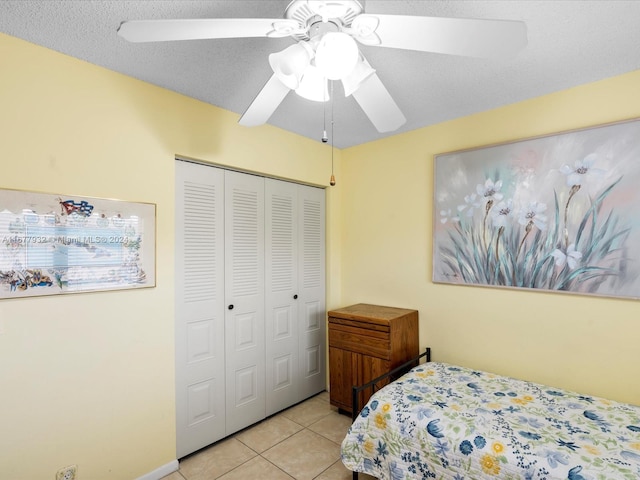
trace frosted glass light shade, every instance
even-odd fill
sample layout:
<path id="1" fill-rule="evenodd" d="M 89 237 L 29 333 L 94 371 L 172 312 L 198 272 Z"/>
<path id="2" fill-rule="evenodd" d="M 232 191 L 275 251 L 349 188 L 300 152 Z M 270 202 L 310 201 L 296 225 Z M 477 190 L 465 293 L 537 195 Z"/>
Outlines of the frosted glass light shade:
<path id="1" fill-rule="evenodd" d="M 357 45 L 354 39 L 348 34 L 341 32 L 329 32 L 322 37 L 316 50 L 315 59 L 315 64 L 325 76 L 327 78 L 333 80 L 338 80 L 343 78 L 350 74 L 358 62 L 359 53 Z"/>
<path id="2" fill-rule="evenodd" d="M 342 79 L 342 81 L 345 97 L 347 97 L 357 90 L 365 80 L 375 73 L 375 68 L 374 70 L 363 57 L 356 65 L 350 74 Z"/>
<path id="3" fill-rule="evenodd" d="M 311 65 L 306 70 L 300 82 L 299 87 L 294 91 L 301 97 L 314 101 L 321 102 L 325 102 L 329 100 L 328 83 L 327 78 L 322 74 L 318 68 Z"/>
<path id="4" fill-rule="evenodd" d="M 288 47 L 280 52 L 274 53 L 269 55 L 269 63 L 274 73 L 281 82 L 289 88 L 294 90 L 298 88 L 301 78 L 309 65 L 314 53 L 310 46 L 304 42 L 299 42 Z"/>

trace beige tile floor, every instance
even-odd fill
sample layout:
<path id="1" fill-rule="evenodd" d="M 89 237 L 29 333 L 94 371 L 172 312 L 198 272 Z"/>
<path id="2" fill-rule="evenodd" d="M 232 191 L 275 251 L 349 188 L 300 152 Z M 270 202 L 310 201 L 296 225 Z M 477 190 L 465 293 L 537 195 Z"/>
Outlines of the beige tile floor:
<path id="1" fill-rule="evenodd" d="M 162 480 L 247 480 L 257 478 L 264 480 L 351 480 L 352 474 L 343 465 L 340 459 L 340 445 L 351 423 L 349 416 L 340 413 L 330 405 L 328 392 L 324 392 L 252 426 L 181 460 L 178 470 Z M 361 480 L 374 480 L 371 476 L 360 474 Z"/>

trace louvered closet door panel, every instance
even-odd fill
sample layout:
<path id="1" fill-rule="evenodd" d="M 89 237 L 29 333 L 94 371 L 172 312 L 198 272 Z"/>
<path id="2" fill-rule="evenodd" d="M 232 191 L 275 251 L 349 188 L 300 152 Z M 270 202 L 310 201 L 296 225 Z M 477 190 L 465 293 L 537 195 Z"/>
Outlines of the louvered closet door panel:
<path id="1" fill-rule="evenodd" d="M 297 212 L 297 199 L 298 185 L 292 183 L 265 178 L 265 279 L 266 295 L 265 299 L 266 331 L 266 414 L 270 415 L 290 406 L 299 401 L 299 365 L 298 356 L 299 334 L 297 305 L 298 301 L 298 276 L 297 261 L 298 257 L 297 238 L 298 217 Z"/>
<path id="2" fill-rule="evenodd" d="M 223 211 L 224 191 L 224 171 L 176 160 L 176 254 L 175 277 L 176 300 L 175 325 L 176 347 L 176 392 L 177 458 L 182 457 L 225 437 L 225 422 L 224 373 L 225 369 L 224 334 L 224 215 Z"/>
<path id="3" fill-rule="evenodd" d="M 299 295 L 298 304 L 300 332 L 299 354 L 300 360 L 301 398 L 306 398 L 326 389 L 326 319 L 325 296 L 325 189 L 299 185 L 298 196 L 299 226 L 298 230 L 299 258 Z"/>
<path id="4" fill-rule="evenodd" d="M 265 413 L 264 278 L 264 179 L 256 176 L 227 171 L 225 175 L 225 291 L 227 309 L 225 318 L 226 370 L 226 391 L 227 435 L 235 432 L 264 418 Z"/>

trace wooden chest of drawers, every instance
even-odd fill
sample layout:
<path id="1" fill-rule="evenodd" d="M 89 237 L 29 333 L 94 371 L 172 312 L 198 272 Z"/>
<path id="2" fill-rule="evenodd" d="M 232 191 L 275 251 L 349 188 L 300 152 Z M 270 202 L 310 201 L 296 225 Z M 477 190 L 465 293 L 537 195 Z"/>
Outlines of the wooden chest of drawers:
<path id="1" fill-rule="evenodd" d="M 352 413 L 352 386 L 368 382 L 418 355 L 419 347 L 418 311 L 414 310 L 366 304 L 358 304 L 328 312 L 329 359 L 330 379 L 330 403 L 341 410 Z M 361 407 L 371 394 L 363 394 L 359 401 Z"/>

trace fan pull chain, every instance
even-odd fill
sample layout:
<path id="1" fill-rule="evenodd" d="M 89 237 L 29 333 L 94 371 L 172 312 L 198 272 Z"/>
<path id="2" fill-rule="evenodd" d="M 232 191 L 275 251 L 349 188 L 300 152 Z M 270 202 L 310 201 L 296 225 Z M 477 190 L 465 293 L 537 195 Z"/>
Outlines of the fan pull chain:
<path id="1" fill-rule="evenodd" d="M 323 143 L 327 143 L 328 140 L 326 128 L 326 102 L 323 102 L 323 134 L 321 139 Z"/>
<path id="2" fill-rule="evenodd" d="M 334 174 L 334 104 L 333 81 L 331 81 L 331 91 L 330 95 L 331 97 L 331 128 L 331 170 L 330 185 L 335 187 L 336 182 Z"/>

